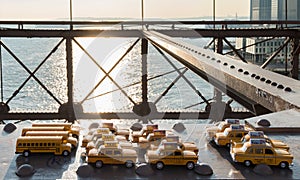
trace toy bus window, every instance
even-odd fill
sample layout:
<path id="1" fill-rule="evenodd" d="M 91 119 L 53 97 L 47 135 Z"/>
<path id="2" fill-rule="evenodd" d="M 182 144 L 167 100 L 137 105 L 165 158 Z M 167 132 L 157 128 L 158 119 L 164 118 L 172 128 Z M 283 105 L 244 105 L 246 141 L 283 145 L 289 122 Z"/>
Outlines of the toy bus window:
<path id="1" fill-rule="evenodd" d="M 18 143 L 18 146 L 22 146 L 22 143 Z"/>
<path id="2" fill-rule="evenodd" d="M 31 146 L 34 146 L 34 143 L 31 143 Z"/>
<path id="3" fill-rule="evenodd" d="M 112 151 L 110 150 L 108 150 L 104 153 L 107 155 L 112 155 Z"/>
<path id="4" fill-rule="evenodd" d="M 254 152 L 254 151 L 251 147 L 248 151 L 249 154 L 253 154 Z"/>
<path id="5" fill-rule="evenodd" d="M 26 143 L 23 143 L 23 146 L 26 146 Z"/>
<path id="6" fill-rule="evenodd" d="M 181 152 L 175 152 L 174 155 L 177 156 L 181 156 Z"/>
<path id="7" fill-rule="evenodd" d="M 121 152 L 119 151 L 115 151 L 114 154 L 117 155 L 121 155 Z"/>
<path id="8" fill-rule="evenodd" d="M 241 137 L 239 138 L 243 137 L 243 134 L 242 133 L 236 133 L 236 137 Z"/>
<path id="9" fill-rule="evenodd" d="M 230 134 L 227 136 L 232 137 L 233 137 L 233 134 Z"/>
<path id="10" fill-rule="evenodd" d="M 52 143 L 52 146 L 55 146 L 55 143 Z"/>
<path id="11" fill-rule="evenodd" d="M 263 154 L 263 149 L 258 148 L 258 149 L 255 150 L 255 154 Z"/>
<path id="12" fill-rule="evenodd" d="M 51 146 L 51 143 L 48 143 L 48 146 Z"/>
<path id="13" fill-rule="evenodd" d="M 265 149 L 265 154 L 274 154 L 274 152 L 270 149 Z"/>
<path id="14" fill-rule="evenodd" d="M 35 143 L 35 146 L 38 146 L 38 143 Z"/>
<path id="15" fill-rule="evenodd" d="M 41 146 L 43 146 L 41 142 L 40 145 Z"/>
<path id="16" fill-rule="evenodd" d="M 47 146 L 47 143 L 44 143 L 44 146 Z"/>
<path id="17" fill-rule="evenodd" d="M 27 143 L 27 146 L 30 146 L 30 143 Z"/>

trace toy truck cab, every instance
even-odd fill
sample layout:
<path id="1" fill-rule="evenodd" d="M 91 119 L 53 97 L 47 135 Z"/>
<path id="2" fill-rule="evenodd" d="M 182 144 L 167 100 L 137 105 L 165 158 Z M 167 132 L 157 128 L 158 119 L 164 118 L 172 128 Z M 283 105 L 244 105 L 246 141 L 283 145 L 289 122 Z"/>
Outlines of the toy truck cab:
<path id="1" fill-rule="evenodd" d="M 278 165 L 282 168 L 286 168 L 291 165 L 292 165 L 293 157 L 289 152 L 283 149 L 275 148 L 274 148 L 267 143 L 266 143 L 265 139 L 250 139 L 248 142 L 244 143 L 242 147 L 231 148 L 230 153 L 231 156 L 234 162 L 239 162 L 244 163 L 245 166 L 249 166 L 252 164 L 261 164 L 274 165 Z"/>
<path id="2" fill-rule="evenodd" d="M 151 164 L 156 166 L 157 169 L 163 169 L 165 165 L 183 165 L 187 167 L 188 170 L 193 169 L 198 160 L 198 157 L 194 152 L 190 151 L 184 151 L 178 148 L 178 146 L 176 142 L 165 142 L 163 146 L 156 150 L 148 150 L 145 156 L 146 161 Z"/>
<path id="3" fill-rule="evenodd" d="M 87 162 L 91 164 L 94 164 L 97 168 L 101 168 L 104 164 L 109 164 L 113 165 L 118 164 L 126 164 L 124 165 L 128 168 L 134 167 L 133 166 L 137 159 L 137 154 L 135 150 L 131 149 L 121 149 L 117 141 L 108 141 L 103 145 L 101 145 L 99 149 L 93 149 L 89 151 L 87 158 Z"/>
<path id="4" fill-rule="evenodd" d="M 230 127 L 225 129 L 224 132 L 216 133 L 215 138 L 214 136 L 214 141 L 216 145 L 221 146 L 225 146 L 230 147 L 230 143 L 233 142 L 240 141 L 243 136 L 248 133 L 248 129 L 247 131 L 244 127 L 244 125 L 230 125 Z"/>
<path id="5" fill-rule="evenodd" d="M 232 145 L 232 147 L 239 147 L 243 146 L 243 144 L 250 141 L 250 139 L 265 139 L 266 143 L 270 144 L 273 148 L 279 148 L 283 149 L 287 151 L 289 151 L 289 146 L 281 141 L 279 140 L 273 140 L 269 138 L 269 137 L 265 135 L 263 131 L 249 131 L 241 140 L 241 142 L 234 142 Z"/>
<path id="6" fill-rule="evenodd" d="M 223 132 L 226 128 L 230 127 L 231 124 L 240 124 L 240 120 L 238 119 L 227 119 L 224 121 L 222 121 L 217 124 L 213 126 L 209 127 L 206 128 L 206 132 L 205 132 L 207 140 L 212 140 L 215 135 L 219 132 Z"/>

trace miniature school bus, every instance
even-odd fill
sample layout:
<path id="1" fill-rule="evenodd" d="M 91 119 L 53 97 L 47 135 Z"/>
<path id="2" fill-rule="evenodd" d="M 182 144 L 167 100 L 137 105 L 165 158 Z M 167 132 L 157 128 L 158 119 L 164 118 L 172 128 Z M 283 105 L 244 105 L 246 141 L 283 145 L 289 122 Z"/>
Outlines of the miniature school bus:
<path id="1" fill-rule="evenodd" d="M 153 133 L 153 131 L 158 129 L 158 125 L 156 124 L 147 124 L 146 127 L 144 127 L 141 131 L 137 132 L 132 132 L 131 137 L 131 142 L 135 143 L 139 142 L 139 138 L 142 137 L 146 138 L 150 133 Z"/>
<path id="2" fill-rule="evenodd" d="M 96 129 L 91 132 L 91 134 L 89 134 L 83 137 L 82 143 L 82 147 L 86 147 L 89 142 L 92 141 L 96 141 L 97 139 L 102 137 L 102 134 L 107 134 L 111 133 L 109 129 L 110 128 L 106 128 L 100 127 Z"/>
<path id="3" fill-rule="evenodd" d="M 93 149 L 89 151 L 87 158 L 87 162 L 91 164 L 94 164 L 96 168 L 100 168 L 105 164 L 109 164 L 113 165 L 118 164 L 126 164 L 124 165 L 128 168 L 134 167 L 133 166 L 137 159 L 137 154 L 135 150 L 131 149 L 121 149 L 117 141 L 108 141 L 103 145 L 101 145 L 99 149 Z"/>
<path id="4" fill-rule="evenodd" d="M 25 136 L 26 134 L 26 132 L 31 131 L 66 131 L 64 127 L 24 127 L 22 130 L 21 136 Z M 68 130 L 67 132 L 69 132 Z"/>
<path id="5" fill-rule="evenodd" d="M 249 166 L 252 164 L 261 164 L 274 165 L 278 165 L 282 168 L 285 168 L 291 165 L 292 165 L 293 157 L 289 152 L 283 149 L 275 148 L 274 148 L 267 143 L 266 143 L 265 139 L 250 139 L 248 142 L 244 143 L 242 147 L 235 148 L 231 148 L 230 153 L 231 156 L 234 162 L 239 162 L 244 163 L 245 166 Z"/>
<path id="6" fill-rule="evenodd" d="M 233 142 L 240 141 L 243 136 L 248 133 L 248 129 L 247 131 L 244 127 L 244 125 L 230 125 L 230 127 L 225 129 L 224 132 L 216 133 L 215 137 L 214 138 L 214 142 L 219 146 L 225 146 L 230 147 L 231 142 Z"/>
<path id="7" fill-rule="evenodd" d="M 72 145 L 72 148 L 76 148 L 78 146 L 78 142 L 77 139 L 71 136 L 70 137 L 70 133 L 66 131 L 27 131 L 25 134 L 25 136 L 62 136 L 63 138 L 63 140 L 65 140 Z"/>
<path id="8" fill-rule="evenodd" d="M 230 127 L 231 124 L 240 124 L 240 120 L 236 119 L 227 119 L 224 121 L 222 121 L 217 124 L 219 125 L 208 127 L 206 129 L 206 137 L 208 140 L 212 140 L 212 138 L 217 134 L 215 133 L 222 132 L 227 128 Z"/>
<path id="9" fill-rule="evenodd" d="M 64 140 L 62 136 L 24 136 L 17 138 L 16 145 L 16 149 L 15 153 L 18 154 L 22 153 L 24 157 L 28 157 L 31 153 L 53 153 L 56 155 L 60 155 L 67 156 L 70 154 L 71 150 L 71 144 L 66 142 L 66 140 Z"/>
<path id="10" fill-rule="evenodd" d="M 232 147 L 239 147 L 243 146 L 244 143 L 249 142 L 250 139 L 265 139 L 266 143 L 270 144 L 272 147 L 277 148 L 281 148 L 287 151 L 289 151 L 289 146 L 281 141 L 279 140 L 273 140 L 269 138 L 265 135 L 263 131 L 249 131 L 241 140 L 241 142 L 236 142 L 232 144 Z"/>
<path id="11" fill-rule="evenodd" d="M 34 123 L 33 122 L 32 127 L 64 127 L 66 131 L 69 131 L 72 135 L 74 137 L 78 139 L 78 138 L 80 134 L 80 126 L 76 124 L 68 123 Z"/>
<path id="12" fill-rule="evenodd" d="M 190 151 L 184 151 L 178 148 L 178 146 L 176 142 L 165 142 L 163 146 L 156 150 L 148 150 L 146 154 L 145 153 L 145 158 L 147 162 L 156 166 L 156 168 L 160 170 L 164 168 L 165 165 L 182 165 L 186 166 L 187 169 L 193 169 L 198 160 L 198 157 L 194 152 Z"/>

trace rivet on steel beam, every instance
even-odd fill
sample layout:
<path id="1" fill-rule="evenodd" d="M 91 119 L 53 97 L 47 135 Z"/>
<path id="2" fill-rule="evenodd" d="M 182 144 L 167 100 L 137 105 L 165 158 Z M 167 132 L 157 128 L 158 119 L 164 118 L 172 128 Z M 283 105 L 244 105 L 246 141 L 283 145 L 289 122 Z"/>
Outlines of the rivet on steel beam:
<path id="1" fill-rule="evenodd" d="M 272 82 L 271 85 L 273 86 L 277 86 L 277 83 L 276 82 Z"/>
<path id="2" fill-rule="evenodd" d="M 217 60 L 217 63 L 221 63 L 221 60 Z"/>
<path id="3" fill-rule="evenodd" d="M 288 92 L 291 92 L 293 90 L 289 87 L 286 87 L 284 90 Z"/>
<path id="4" fill-rule="evenodd" d="M 243 72 L 243 69 L 239 68 L 241 69 L 238 69 L 238 72 Z"/>
<path id="5" fill-rule="evenodd" d="M 252 74 L 251 76 L 253 79 L 256 75 L 257 74 Z"/>
<path id="6" fill-rule="evenodd" d="M 210 58 L 210 56 L 207 56 L 207 58 Z"/>
<path id="7" fill-rule="evenodd" d="M 204 54 L 202 54 L 202 56 L 207 56 Z"/>
<path id="8" fill-rule="evenodd" d="M 280 84 L 276 87 L 279 89 L 284 89 L 284 86 Z"/>
<path id="9" fill-rule="evenodd" d="M 260 77 L 260 81 L 264 82 L 266 80 L 263 76 L 261 79 Z"/>
<path id="10" fill-rule="evenodd" d="M 273 81 L 270 80 L 267 80 L 266 83 L 269 84 Z"/>
<path id="11" fill-rule="evenodd" d="M 233 65 L 231 65 L 230 68 L 233 69 L 236 67 Z"/>
<path id="12" fill-rule="evenodd" d="M 249 75 L 249 72 L 247 71 L 244 72 L 245 75 Z"/>
<path id="13" fill-rule="evenodd" d="M 222 64 L 225 66 L 227 66 L 229 64 L 225 62 L 225 63 Z"/>
<path id="14" fill-rule="evenodd" d="M 258 80 L 259 78 L 260 80 L 260 75 L 259 77 L 258 75 L 254 78 Z"/>
<path id="15" fill-rule="evenodd" d="M 211 60 L 217 60 L 215 58 L 211 58 Z"/>

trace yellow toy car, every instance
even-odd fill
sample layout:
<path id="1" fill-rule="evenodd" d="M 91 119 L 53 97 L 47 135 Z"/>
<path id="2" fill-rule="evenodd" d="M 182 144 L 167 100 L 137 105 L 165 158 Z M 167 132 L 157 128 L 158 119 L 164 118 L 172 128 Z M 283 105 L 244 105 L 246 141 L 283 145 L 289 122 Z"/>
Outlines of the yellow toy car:
<path id="1" fill-rule="evenodd" d="M 249 131 L 241 140 L 241 142 L 234 142 L 232 145 L 232 147 L 239 147 L 243 146 L 244 143 L 249 142 L 250 139 L 265 139 L 266 143 L 270 144 L 273 148 L 279 148 L 283 149 L 287 151 L 290 149 L 288 145 L 279 140 L 273 140 L 269 138 L 269 137 L 265 135 L 263 131 Z"/>
<path id="2" fill-rule="evenodd" d="M 110 128 L 105 128 L 101 127 L 96 129 L 95 129 L 89 132 L 88 135 L 84 136 L 82 140 L 82 145 L 80 146 L 85 147 L 86 147 L 89 142 L 92 141 L 96 141 L 97 139 L 102 137 L 102 134 L 109 134 L 111 133 L 109 129 Z"/>
<path id="3" fill-rule="evenodd" d="M 91 164 L 94 164 L 96 168 L 100 168 L 105 164 L 109 164 L 113 165 L 120 164 L 126 164 L 124 165 L 128 168 L 132 168 L 137 160 L 137 154 L 135 150 L 131 149 L 122 149 L 119 145 L 117 141 L 109 141 L 102 145 L 101 145 L 99 149 L 91 149 L 88 154 L 87 158 L 87 162 Z"/>
<path id="4" fill-rule="evenodd" d="M 179 148 L 176 142 L 165 142 L 163 146 L 156 150 L 148 150 L 146 154 L 145 155 L 145 160 L 149 163 L 156 166 L 156 168 L 160 170 L 164 168 L 165 165 L 182 165 L 186 166 L 186 168 L 190 170 L 193 169 L 198 160 L 198 157 L 194 152 L 190 151 L 184 151 Z"/>
<path id="5" fill-rule="evenodd" d="M 216 123 L 214 126 L 207 127 L 206 130 L 205 135 L 207 139 L 208 140 L 212 140 L 215 135 L 219 132 L 223 132 L 226 128 L 230 127 L 231 124 L 240 124 L 240 120 L 238 119 L 225 119 L 227 120 Z"/>
<path id="6" fill-rule="evenodd" d="M 243 136 L 248 133 L 248 129 L 247 131 L 244 127 L 244 125 L 238 125 L 234 124 L 236 125 L 230 125 L 230 127 L 225 129 L 224 132 L 216 133 L 215 137 L 213 138 L 216 145 L 221 146 L 225 146 L 230 147 L 231 142 L 240 141 Z"/>
<path id="7" fill-rule="evenodd" d="M 231 147 L 230 154 L 234 162 L 239 162 L 244 163 L 245 166 L 249 166 L 252 164 L 261 164 L 274 165 L 278 165 L 282 168 L 286 168 L 291 165 L 293 165 L 292 160 L 293 162 L 293 156 L 287 151 L 283 149 L 275 148 L 274 148 L 267 143 L 266 143 L 265 139 L 250 139 L 249 142 L 244 143 L 242 147 L 232 148 Z"/>
<path id="8" fill-rule="evenodd" d="M 141 131 L 135 132 L 137 131 L 133 131 L 131 134 L 130 141 L 134 143 L 135 143 L 139 142 L 139 138 L 142 137 L 146 138 L 151 132 L 152 134 L 154 130 L 158 129 L 158 125 L 156 124 L 147 124 L 146 127 L 144 127 Z"/>

